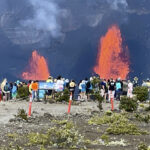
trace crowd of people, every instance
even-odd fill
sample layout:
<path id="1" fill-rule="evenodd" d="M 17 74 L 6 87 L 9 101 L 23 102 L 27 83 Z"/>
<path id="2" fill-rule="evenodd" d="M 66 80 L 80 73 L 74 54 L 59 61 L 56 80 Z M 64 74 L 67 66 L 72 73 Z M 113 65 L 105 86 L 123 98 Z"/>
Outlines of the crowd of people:
<path id="1" fill-rule="evenodd" d="M 50 77 L 45 81 L 41 81 L 47 83 L 51 83 L 54 85 L 52 89 L 45 90 L 45 94 L 48 95 L 52 95 L 53 91 L 58 92 L 63 92 L 66 88 L 72 94 L 72 98 L 75 99 L 83 101 L 93 99 L 91 98 L 94 93 L 98 93 L 108 102 L 110 102 L 111 97 L 119 101 L 121 95 L 126 95 L 131 98 L 133 97 L 133 87 L 138 85 L 136 80 L 133 81 L 135 82 L 121 80 L 121 78 L 115 79 L 117 80 L 111 79 L 102 79 L 98 76 L 94 76 L 89 78 L 90 79 L 86 78 L 78 83 L 77 83 L 73 80 L 66 79 L 60 76 L 56 77 L 58 78 L 53 78 L 52 76 L 48 76 Z M 23 86 L 27 86 L 32 100 L 36 99 L 38 98 L 39 86 L 40 81 L 29 81 L 28 83 L 17 81 L 13 83 L 7 81 L 7 79 L 4 79 L 0 87 L 0 99 L 2 99 L 5 101 L 12 99 L 16 99 L 17 95 L 18 88 Z M 145 86 L 150 87 L 150 80 L 148 80 L 143 82 L 142 86 Z"/>
<path id="2" fill-rule="evenodd" d="M 100 79 L 99 77 L 95 84 L 95 77 L 91 77 L 88 81 L 87 77 L 85 80 L 80 81 L 79 88 L 79 93 L 80 97 L 78 98 L 85 99 L 89 99 L 90 95 L 94 94 L 93 93 L 93 92 L 97 92 L 108 102 L 110 102 L 111 97 L 117 99 L 115 100 L 120 100 L 120 96 L 124 94 L 131 98 L 133 97 L 133 84 L 130 80 L 127 82 L 124 81 L 124 82 L 119 78 L 116 80 L 111 79 L 105 80 L 107 79 Z"/>
<path id="3" fill-rule="evenodd" d="M 18 88 L 23 87 L 21 86 L 25 86 L 28 85 L 24 82 L 20 82 L 18 79 L 16 82 L 8 82 L 6 78 L 2 81 L 2 82 L 0 86 L 0 100 L 8 101 L 9 100 L 13 99 L 13 100 L 17 98 L 17 94 Z"/>

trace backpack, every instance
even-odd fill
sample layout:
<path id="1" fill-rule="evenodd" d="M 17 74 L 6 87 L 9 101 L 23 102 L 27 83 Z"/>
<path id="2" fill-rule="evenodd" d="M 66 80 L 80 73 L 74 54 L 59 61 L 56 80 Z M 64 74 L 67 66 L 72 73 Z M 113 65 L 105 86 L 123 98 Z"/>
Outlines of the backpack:
<path id="1" fill-rule="evenodd" d="M 86 87 L 88 90 L 91 86 L 91 83 L 88 81 L 86 85 Z"/>
<path id="2" fill-rule="evenodd" d="M 9 91 L 9 88 L 7 84 L 4 86 L 4 91 L 7 91 L 5 92 Z"/>

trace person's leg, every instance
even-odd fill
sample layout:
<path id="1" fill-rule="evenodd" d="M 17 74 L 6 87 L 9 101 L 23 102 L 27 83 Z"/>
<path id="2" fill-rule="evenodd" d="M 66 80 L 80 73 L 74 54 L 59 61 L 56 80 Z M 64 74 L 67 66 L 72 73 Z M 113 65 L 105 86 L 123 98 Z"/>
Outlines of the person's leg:
<path id="1" fill-rule="evenodd" d="M 130 90 L 130 98 L 133 98 L 133 90 Z"/>
<path id="2" fill-rule="evenodd" d="M 17 94 L 18 93 L 14 93 L 14 100 L 16 100 Z"/>
<path id="3" fill-rule="evenodd" d="M 84 93 L 81 91 L 81 99 L 83 100 Z"/>
<path id="4" fill-rule="evenodd" d="M 2 100 L 2 93 L 0 93 L 0 103 Z"/>
<path id="5" fill-rule="evenodd" d="M 35 91 L 32 90 L 32 102 L 34 99 L 35 95 Z"/>
<path id="6" fill-rule="evenodd" d="M 10 91 L 9 95 L 10 101 L 12 99 L 12 95 Z"/>
<path id="7" fill-rule="evenodd" d="M 118 94 L 118 99 L 120 102 L 120 98 L 121 92 L 119 89 Z"/>
<path id="8" fill-rule="evenodd" d="M 115 97 L 115 91 L 112 91 L 112 96 L 114 100 Z"/>
<path id="9" fill-rule="evenodd" d="M 150 87 L 148 90 L 148 99 L 150 102 Z"/>
<path id="10" fill-rule="evenodd" d="M 127 97 L 129 97 L 129 88 L 127 92 Z"/>
<path id="11" fill-rule="evenodd" d="M 38 97 L 37 96 L 37 91 L 35 91 L 35 98 L 36 102 Z"/>
<path id="12" fill-rule="evenodd" d="M 8 101 L 8 93 L 5 93 L 5 100 Z"/>
<path id="13" fill-rule="evenodd" d="M 10 100 L 11 99 L 10 92 L 8 92 L 8 100 Z"/>
<path id="14" fill-rule="evenodd" d="M 118 99 L 118 90 L 115 91 L 115 97 L 117 101 Z"/>
<path id="15" fill-rule="evenodd" d="M 110 98 L 111 92 L 109 89 L 108 94 L 108 100 L 110 103 Z"/>
<path id="16" fill-rule="evenodd" d="M 5 95 L 7 94 L 3 93 L 2 94 L 2 100 L 5 101 L 5 97 L 7 97 Z"/>

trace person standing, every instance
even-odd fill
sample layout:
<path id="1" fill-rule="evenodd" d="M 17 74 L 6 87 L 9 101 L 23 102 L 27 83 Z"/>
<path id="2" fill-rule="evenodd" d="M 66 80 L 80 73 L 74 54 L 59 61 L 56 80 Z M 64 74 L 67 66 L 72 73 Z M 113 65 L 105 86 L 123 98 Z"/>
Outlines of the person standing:
<path id="1" fill-rule="evenodd" d="M 8 82 L 7 81 L 4 87 L 5 100 L 7 101 L 10 100 L 10 86 Z"/>
<path id="2" fill-rule="evenodd" d="M 108 93 L 109 97 L 109 103 L 110 101 L 112 96 L 114 99 L 115 89 L 115 83 L 113 79 L 111 79 L 108 85 L 109 86 L 108 90 L 109 89 Z"/>
<path id="3" fill-rule="evenodd" d="M 89 100 L 90 99 L 90 95 L 92 92 L 92 85 L 90 80 L 88 80 L 88 82 L 86 84 L 86 89 L 87 99 Z"/>
<path id="4" fill-rule="evenodd" d="M 105 93 L 105 85 L 106 87 L 104 80 L 105 79 L 101 79 L 100 86 L 100 94 L 104 99 Z"/>
<path id="5" fill-rule="evenodd" d="M 17 95 L 17 85 L 18 84 L 14 83 L 12 89 L 12 99 L 15 100 Z"/>
<path id="6" fill-rule="evenodd" d="M 81 86 L 80 84 L 81 88 L 81 100 L 83 100 L 87 99 L 86 96 L 86 81 L 84 80 L 82 80 L 81 84 L 80 82 Z"/>
<path id="7" fill-rule="evenodd" d="M 76 84 L 74 80 L 70 80 L 72 81 L 69 83 L 69 90 L 72 94 L 72 100 L 74 97 L 74 95 Z"/>
<path id="8" fill-rule="evenodd" d="M 38 95 L 38 85 L 37 81 L 35 81 L 31 84 L 32 92 L 32 100 L 36 99 L 37 101 Z"/>
<path id="9" fill-rule="evenodd" d="M 120 97 L 122 88 L 121 85 L 122 87 L 121 83 L 120 78 L 118 78 L 115 85 L 116 89 L 115 91 L 116 93 L 116 100 L 119 100 L 120 102 Z"/>
<path id="10" fill-rule="evenodd" d="M 81 91 L 82 87 L 81 86 L 82 81 L 81 79 L 78 85 L 78 100 L 81 100 L 82 94 L 81 96 Z"/>
<path id="11" fill-rule="evenodd" d="M 128 82 L 128 86 L 127 97 L 132 98 L 133 98 L 133 84 L 129 79 Z"/>
<path id="12" fill-rule="evenodd" d="M 2 82 L 1 85 L 2 96 L 2 100 L 5 100 L 5 95 L 4 86 L 6 85 L 7 81 L 6 77 Z"/>

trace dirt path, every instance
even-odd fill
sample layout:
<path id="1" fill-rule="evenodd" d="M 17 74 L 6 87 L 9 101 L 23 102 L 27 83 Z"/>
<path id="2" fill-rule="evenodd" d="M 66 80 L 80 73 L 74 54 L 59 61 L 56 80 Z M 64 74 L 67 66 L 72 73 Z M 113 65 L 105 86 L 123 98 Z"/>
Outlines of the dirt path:
<path id="1" fill-rule="evenodd" d="M 11 118 L 13 118 L 15 114 L 17 114 L 18 109 L 25 109 L 27 113 L 28 111 L 28 109 L 29 103 L 25 101 L 15 101 L 17 102 L 11 101 L 7 102 L 1 102 L 0 105 L 0 124 L 4 124 L 8 122 Z M 48 104 L 50 103 L 45 104 L 41 102 L 33 102 L 32 107 L 32 112 L 33 112 L 37 115 L 41 116 L 45 113 L 49 113 L 55 116 L 60 116 L 67 112 L 68 108 L 68 105 L 66 104 Z M 74 114 L 78 113 L 81 114 L 90 115 L 92 111 L 98 111 L 97 103 L 95 102 L 83 102 L 78 105 L 72 105 L 71 109 L 71 113 Z M 110 104 L 108 103 L 104 103 L 103 105 L 104 111 L 110 110 Z M 118 108 L 118 102 L 115 102 L 115 108 Z"/>

